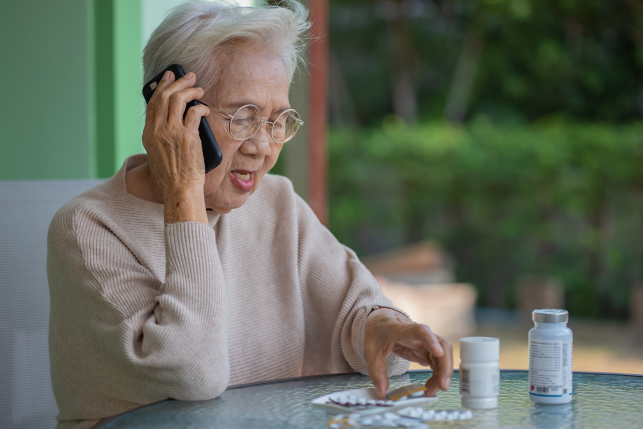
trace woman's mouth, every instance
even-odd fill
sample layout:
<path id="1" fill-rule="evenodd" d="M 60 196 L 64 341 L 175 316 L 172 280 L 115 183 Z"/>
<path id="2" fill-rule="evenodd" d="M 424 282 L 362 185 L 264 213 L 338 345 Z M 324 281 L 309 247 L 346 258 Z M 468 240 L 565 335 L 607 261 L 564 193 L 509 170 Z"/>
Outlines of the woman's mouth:
<path id="1" fill-rule="evenodd" d="M 239 170 L 229 171 L 228 175 L 230 179 L 234 186 L 241 190 L 245 192 L 249 192 L 252 190 L 254 183 L 254 172 Z"/>

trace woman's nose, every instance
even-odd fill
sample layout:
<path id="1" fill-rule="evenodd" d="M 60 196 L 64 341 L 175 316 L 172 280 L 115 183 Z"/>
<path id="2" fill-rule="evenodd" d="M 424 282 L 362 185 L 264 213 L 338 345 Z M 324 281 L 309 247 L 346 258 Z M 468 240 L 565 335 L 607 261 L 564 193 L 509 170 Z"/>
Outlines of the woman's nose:
<path id="1" fill-rule="evenodd" d="M 243 153 L 264 156 L 269 156 L 271 153 L 270 140 L 271 142 L 270 131 L 270 123 L 264 123 L 257 132 L 257 133 L 247 140 L 241 145 L 240 150 Z"/>

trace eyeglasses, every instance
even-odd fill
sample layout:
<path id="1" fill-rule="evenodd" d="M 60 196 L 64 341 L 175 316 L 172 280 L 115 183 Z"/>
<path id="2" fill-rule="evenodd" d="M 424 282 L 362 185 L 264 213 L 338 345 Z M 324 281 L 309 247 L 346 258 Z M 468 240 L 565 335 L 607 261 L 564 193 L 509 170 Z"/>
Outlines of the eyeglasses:
<path id="1" fill-rule="evenodd" d="M 259 130 L 262 124 L 268 124 L 270 135 L 274 142 L 281 144 L 291 140 L 297 132 L 300 126 L 304 124 L 296 110 L 292 109 L 288 109 L 284 111 L 272 122 L 262 120 L 262 114 L 259 108 L 251 104 L 242 106 L 231 115 L 217 108 L 208 106 L 221 116 L 222 118 L 230 121 L 229 128 L 230 133 L 236 140 L 247 140 L 256 134 Z"/>

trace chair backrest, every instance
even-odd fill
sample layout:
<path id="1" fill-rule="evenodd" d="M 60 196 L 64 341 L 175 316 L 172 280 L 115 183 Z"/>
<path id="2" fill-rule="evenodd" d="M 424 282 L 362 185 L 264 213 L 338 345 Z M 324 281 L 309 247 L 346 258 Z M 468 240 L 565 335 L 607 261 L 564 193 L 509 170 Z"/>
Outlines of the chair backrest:
<path id="1" fill-rule="evenodd" d="M 46 244 L 48 227 L 56 211 L 73 197 L 98 184 L 101 180 L 59 180 L 55 181 L 0 181 L 0 427 L 7 429 L 30 428 L 53 428 L 56 423 L 55 418 L 58 412 L 51 385 L 48 348 L 49 294 L 46 271 Z"/>

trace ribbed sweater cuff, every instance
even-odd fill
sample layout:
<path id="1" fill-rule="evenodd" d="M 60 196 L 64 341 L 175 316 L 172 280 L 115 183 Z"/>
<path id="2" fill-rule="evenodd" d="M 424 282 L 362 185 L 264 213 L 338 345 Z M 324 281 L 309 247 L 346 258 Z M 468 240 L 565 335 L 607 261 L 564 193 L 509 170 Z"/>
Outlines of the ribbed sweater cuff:
<path id="1" fill-rule="evenodd" d="M 181 273 L 181 284 L 193 286 L 209 284 L 217 278 L 216 273 L 217 260 L 218 256 L 215 233 L 211 227 L 198 222 L 183 222 L 172 224 L 167 224 L 165 228 L 166 268 L 166 278 L 175 273 Z"/>

